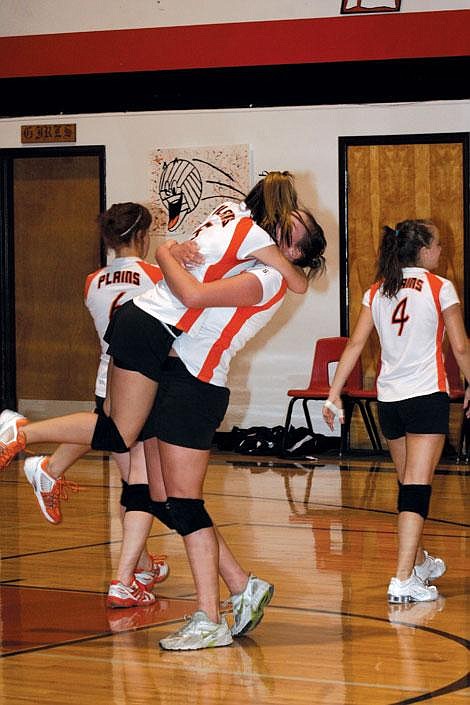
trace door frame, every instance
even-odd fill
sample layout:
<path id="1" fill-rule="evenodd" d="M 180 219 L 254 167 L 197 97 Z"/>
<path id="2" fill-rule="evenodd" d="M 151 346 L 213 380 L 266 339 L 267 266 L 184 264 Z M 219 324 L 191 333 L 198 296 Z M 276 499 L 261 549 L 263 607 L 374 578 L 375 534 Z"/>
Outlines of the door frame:
<path id="1" fill-rule="evenodd" d="M 470 198 L 469 193 L 470 177 L 469 173 L 470 153 L 470 133 L 458 132 L 452 133 L 414 134 L 373 136 L 343 136 L 338 138 L 339 160 L 339 232 L 340 238 L 339 247 L 340 269 L 340 330 L 342 336 L 350 336 L 348 311 L 349 301 L 348 239 L 348 147 L 353 146 L 367 146 L 457 143 L 462 145 L 463 171 L 463 217 L 464 231 L 463 235 L 464 251 L 464 263 L 470 262 Z M 470 330 L 470 265 L 464 267 L 464 290 L 463 313 L 467 331 Z"/>
<path id="2" fill-rule="evenodd" d="M 99 195 L 100 211 L 104 211 L 106 206 L 106 188 L 105 145 L 96 146 L 7 148 L 0 149 L 0 312 L 0 328 L 2 332 L 0 340 L 0 398 L 1 408 L 17 409 L 16 376 L 16 342 L 15 281 L 14 219 L 13 168 L 15 158 L 52 158 L 72 156 L 93 156 L 99 159 Z M 105 264 L 105 250 L 101 246 L 101 263 Z"/>

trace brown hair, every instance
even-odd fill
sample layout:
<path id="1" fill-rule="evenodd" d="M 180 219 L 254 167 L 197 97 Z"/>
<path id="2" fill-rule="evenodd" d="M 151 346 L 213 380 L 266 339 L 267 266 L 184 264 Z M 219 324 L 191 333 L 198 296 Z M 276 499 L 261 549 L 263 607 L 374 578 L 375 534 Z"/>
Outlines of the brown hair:
<path id="1" fill-rule="evenodd" d="M 144 231 L 149 229 L 152 220 L 152 216 L 146 207 L 136 203 L 130 202 L 114 204 L 106 211 L 98 216 L 98 221 L 100 228 L 102 238 L 107 246 L 114 249 L 117 247 L 130 243 L 138 231 Z"/>
<path id="2" fill-rule="evenodd" d="M 398 292 L 402 285 L 403 276 L 402 269 L 407 266 L 415 266 L 421 248 L 430 246 L 434 236 L 432 229 L 435 225 L 429 220 L 407 220 L 397 223 L 394 230 L 387 226 L 383 228 L 376 275 L 376 280 L 383 280 L 381 290 L 386 297 L 393 298 Z"/>
<path id="3" fill-rule="evenodd" d="M 294 264 L 309 268 L 308 276 L 324 271 L 325 261 L 323 255 L 326 245 L 326 240 L 322 229 L 310 211 L 299 204 L 293 176 L 289 171 L 274 171 L 267 173 L 265 177 L 256 184 L 245 198 L 245 202 L 251 213 L 252 218 L 259 226 L 265 230 L 278 245 L 290 247 L 292 242 L 292 216 L 298 219 L 306 228 L 306 233 L 302 239 L 297 245 L 302 254 Z"/>
<path id="4" fill-rule="evenodd" d="M 301 254 L 293 263 L 303 268 L 308 268 L 307 277 L 310 278 L 315 276 L 324 272 L 326 266 L 324 254 L 327 244 L 323 229 L 318 223 L 312 213 L 307 209 L 303 207 L 293 212 L 292 216 L 302 223 L 306 230 L 305 235 L 295 244 Z"/>

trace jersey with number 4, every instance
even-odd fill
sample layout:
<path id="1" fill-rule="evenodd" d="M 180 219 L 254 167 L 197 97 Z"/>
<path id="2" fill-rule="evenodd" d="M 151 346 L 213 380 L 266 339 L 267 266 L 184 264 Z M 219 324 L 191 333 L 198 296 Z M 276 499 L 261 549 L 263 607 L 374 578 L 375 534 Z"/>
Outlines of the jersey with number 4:
<path id="1" fill-rule="evenodd" d="M 380 283 L 375 283 L 365 292 L 362 303 L 371 308 L 371 314 L 381 343 L 381 368 L 377 383 L 378 400 L 387 402 L 401 400 L 413 397 L 448 391 L 442 347 L 445 330 L 442 312 L 459 301 L 454 285 L 449 280 L 436 275 L 421 267 L 404 267 L 403 272 L 403 283 L 396 296 L 390 299 L 381 293 Z"/>
<path id="2" fill-rule="evenodd" d="M 86 278 L 84 295 L 85 303 L 91 314 L 101 345 L 100 363 L 97 374 L 95 389 L 95 394 L 100 397 L 106 397 L 106 380 L 109 361 L 109 356 L 106 352 L 108 345 L 103 339 L 110 319 L 114 311 L 121 305 L 153 287 L 163 277 L 160 268 L 137 257 L 116 257 L 111 264 L 91 274 Z"/>

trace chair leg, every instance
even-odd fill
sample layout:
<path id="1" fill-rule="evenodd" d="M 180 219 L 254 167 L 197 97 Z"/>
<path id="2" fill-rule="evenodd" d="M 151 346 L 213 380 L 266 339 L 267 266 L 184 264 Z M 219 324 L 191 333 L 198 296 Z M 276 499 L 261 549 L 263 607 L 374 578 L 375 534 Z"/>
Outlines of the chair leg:
<path id="1" fill-rule="evenodd" d="M 364 403 L 359 398 L 345 397 L 343 401 L 345 412 L 344 437 L 342 437 L 342 442 L 343 452 L 350 451 L 349 437 L 350 439 L 350 428 L 355 404 L 358 405 L 373 451 L 380 452 L 383 450 L 375 420 L 370 409 L 367 405 L 369 403 L 368 400 Z"/>
<path id="2" fill-rule="evenodd" d="M 340 428 L 341 432 L 340 447 L 340 456 L 345 455 L 350 449 L 350 429 L 352 418 L 355 402 L 347 397 L 342 398 L 343 403 L 344 415 L 345 415 L 344 422 Z"/>
<path id="3" fill-rule="evenodd" d="M 359 399 L 358 406 L 365 426 L 369 437 L 370 442 L 374 451 L 378 451 L 378 448 L 376 439 L 375 434 L 373 430 L 371 425 L 369 416 L 365 409 L 364 404 Z"/>
<path id="4" fill-rule="evenodd" d="M 460 432 L 459 444 L 457 454 L 457 461 L 459 464 L 463 457 L 465 457 L 464 462 L 469 463 L 469 446 L 470 426 L 470 422 L 467 418 L 464 411 L 463 413 Z M 464 452 L 464 446 L 465 448 L 465 455 Z"/>
<path id="5" fill-rule="evenodd" d="M 284 453 L 286 449 L 286 446 L 289 429 L 293 411 L 293 407 L 296 401 L 300 399 L 297 397 L 293 397 L 289 404 L 285 422 L 281 446 L 281 451 Z"/>
<path id="6" fill-rule="evenodd" d="M 305 398 L 302 402 L 303 412 L 304 410 L 304 415 L 307 425 L 307 427 L 309 431 L 313 438 L 315 436 L 315 432 L 312 424 L 311 419 L 308 408 L 308 403 L 309 399 Z"/>
<path id="7" fill-rule="evenodd" d="M 383 449 L 379 433 L 372 410 L 371 405 L 371 400 L 365 400 L 365 406 L 366 412 L 368 416 L 372 431 L 375 437 L 377 450 L 380 452 L 383 452 Z"/>

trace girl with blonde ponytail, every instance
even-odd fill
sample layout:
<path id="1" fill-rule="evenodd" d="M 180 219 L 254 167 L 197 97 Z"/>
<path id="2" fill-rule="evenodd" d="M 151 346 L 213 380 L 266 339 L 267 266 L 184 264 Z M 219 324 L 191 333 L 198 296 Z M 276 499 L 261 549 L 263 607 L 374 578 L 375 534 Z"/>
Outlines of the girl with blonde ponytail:
<path id="1" fill-rule="evenodd" d="M 140 434 L 144 442 L 151 499 L 148 508 L 153 515 L 182 536 L 195 581 L 198 607 L 187 626 L 159 642 L 164 649 L 182 650 L 229 645 L 235 637 L 256 628 L 272 596 L 273 585 L 244 571 L 234 558 L 204 507 L 203 488 L 214 433 L 224 417 L 230 393 L 226 386 L 229 364 L 234 355 L 270 320 L 283 302 L 288 287 L 299 293 L 305 293 L 310 275 L 323 271 L 326 242 L 322 229 L 308 210 L 299 206 L 291 174 L 272 172 L 256 185 L 243 203 L 221 203 L 198 228 L 191 240 L 193 251 L 185 252 L 183 261 L 192 265 L 189 272 L 177 257 L 178 245 L 170 239 L 158 248 L 156 258 L 164 277 L 154 288 L 116 309 L 105 336 L 111 358 L 105 412 L 97 416 L 85 412 L 31 424 L 9 411 L 8 422 L 0 426 L 0 447 L 5 465 L 28 443 L 49 441 L 88 444 L 95 449 L 125 453 Z M 133 507 L 125 516 L 123 545 L 117 579 L 108 592 L 108 604 L 126 606 L 121 598 L 133 581 L 137 563 L 147 538 L 135 516 L 146 509 Z M 231 629 L 220 614 L 219 573 L 232 594 L 233 622 Z M 136 598 L 144 604 L 150 599 L 145 590 Z"/>

